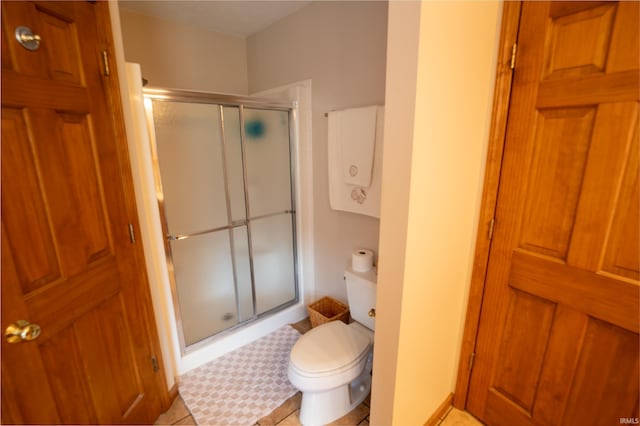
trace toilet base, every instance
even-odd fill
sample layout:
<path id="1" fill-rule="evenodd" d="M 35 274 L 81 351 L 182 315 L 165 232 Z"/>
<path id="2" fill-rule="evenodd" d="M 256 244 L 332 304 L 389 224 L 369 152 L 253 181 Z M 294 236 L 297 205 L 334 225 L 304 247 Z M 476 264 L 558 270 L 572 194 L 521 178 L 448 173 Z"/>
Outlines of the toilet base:
<path id="1" fill-rule="evenodd" d="M 371 389 L 371 353 L 366 367 L 359 376 L 350 383 L 326 391 L 318 392 L 303 392 L 300 413 L 300 421 L 303 426 L 320 426 L 331 422 L 345 415 L 358 406 L 367 396 Z"/>

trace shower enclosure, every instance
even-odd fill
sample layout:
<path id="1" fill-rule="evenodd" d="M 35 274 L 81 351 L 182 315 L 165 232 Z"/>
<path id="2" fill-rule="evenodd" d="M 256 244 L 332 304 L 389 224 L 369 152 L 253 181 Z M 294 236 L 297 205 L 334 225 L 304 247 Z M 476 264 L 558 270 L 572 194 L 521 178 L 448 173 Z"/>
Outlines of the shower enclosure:
<path id="1" fill-rule="evenodd" d="M 179 335 L 184 352 L 220 333 L 292 305 L 298 300 L 295 224 L 295 207 L 293 182 L 292 127 L 294 111 L 290 103 L 167 89 L 143 89 L 156 173 L 157 190 Z"/>

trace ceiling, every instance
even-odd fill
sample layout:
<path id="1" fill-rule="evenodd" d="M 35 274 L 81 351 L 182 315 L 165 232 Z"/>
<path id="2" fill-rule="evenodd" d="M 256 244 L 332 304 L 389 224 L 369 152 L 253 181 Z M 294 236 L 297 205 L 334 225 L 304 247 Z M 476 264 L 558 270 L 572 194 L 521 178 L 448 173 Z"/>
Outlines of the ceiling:
<path id="1" fill-rule="evenodd" d="M 205 0 L 197 1 L 168 1 L 164 0 L 150 1 L 141 1 L 119 0 L 120 9 L 172 21 L 189 24 L 217 32 L 238 37 L 245 38 L 265 28 L 311 3 L 310 0 L 281 1 L 271 0 L 252 1 L 246 0 L 224 1 Z"/>

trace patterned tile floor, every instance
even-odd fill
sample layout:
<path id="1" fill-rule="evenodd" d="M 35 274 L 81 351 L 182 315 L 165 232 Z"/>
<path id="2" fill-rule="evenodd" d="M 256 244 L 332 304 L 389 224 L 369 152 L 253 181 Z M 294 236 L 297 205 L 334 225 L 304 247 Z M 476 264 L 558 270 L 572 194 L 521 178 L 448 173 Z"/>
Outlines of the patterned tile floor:
<path id="1" fill-rule="evenodd" d="M 299 426 L 299 412 L 302 394 L 298 392 L 277 408 L 270 414 L 258 420 L 255 426 Z M 179 395 L 169 409 L 156 420 L 155 425 L 196 425 L 196 423 Z M 369 396 L 365 401 L 349 413 L 330 424 L 344 426 L 369 425 L 370 400 Z M 440 426 L 479 426 L 483 425 L 469 414 L 454 408 L 449 413 Z M 308 318 L 291 325 L 303 334 L 311 328 Z"/>
<path id="2" fill-rule="evenodd" d="M 270 413 L 298 391 L 288 380 L 287 371 L 291 349 L 302 334 L 288 324 L 271 333 L 246 345 L 207 363 L 180 376 L 179 393 L 197 423 L 203 425 L 232 426 L 245 425 L 254 425 L 257 419 Z"/>

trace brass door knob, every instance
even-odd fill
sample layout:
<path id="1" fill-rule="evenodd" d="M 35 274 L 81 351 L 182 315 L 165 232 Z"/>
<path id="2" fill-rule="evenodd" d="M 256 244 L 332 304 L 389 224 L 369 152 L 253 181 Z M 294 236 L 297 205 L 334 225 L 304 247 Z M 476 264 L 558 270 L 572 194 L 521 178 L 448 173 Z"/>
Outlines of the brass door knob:
<path id="1" fill-rule="evenodd" d="M 34 51 L 38 49 L 40 45 L 41 39 L 39 35 L 33 33 L 29 27 L 23 26 L 18 26 L 15 31 L 15 36 L 17 41 L 27 50 Z"/>
<path id="2" fill-rule="evenodd" d="M 368 316 L 371 317 L 375 317 L 376 315 L 376 313 L 375 308 L 371 308 L 368 313 Z"/>
<path id="3" fill-rule="evenodd" d="M 10 343 L 19 343 L 24 341 L 28 341 L 35 340 L 41 334 L 41 330 L 40 326 L 36 324 L 32 324 L 25 320 L 18 320 L 7 327 L 5 331 L 5 336 L 6 340 Z"/>

